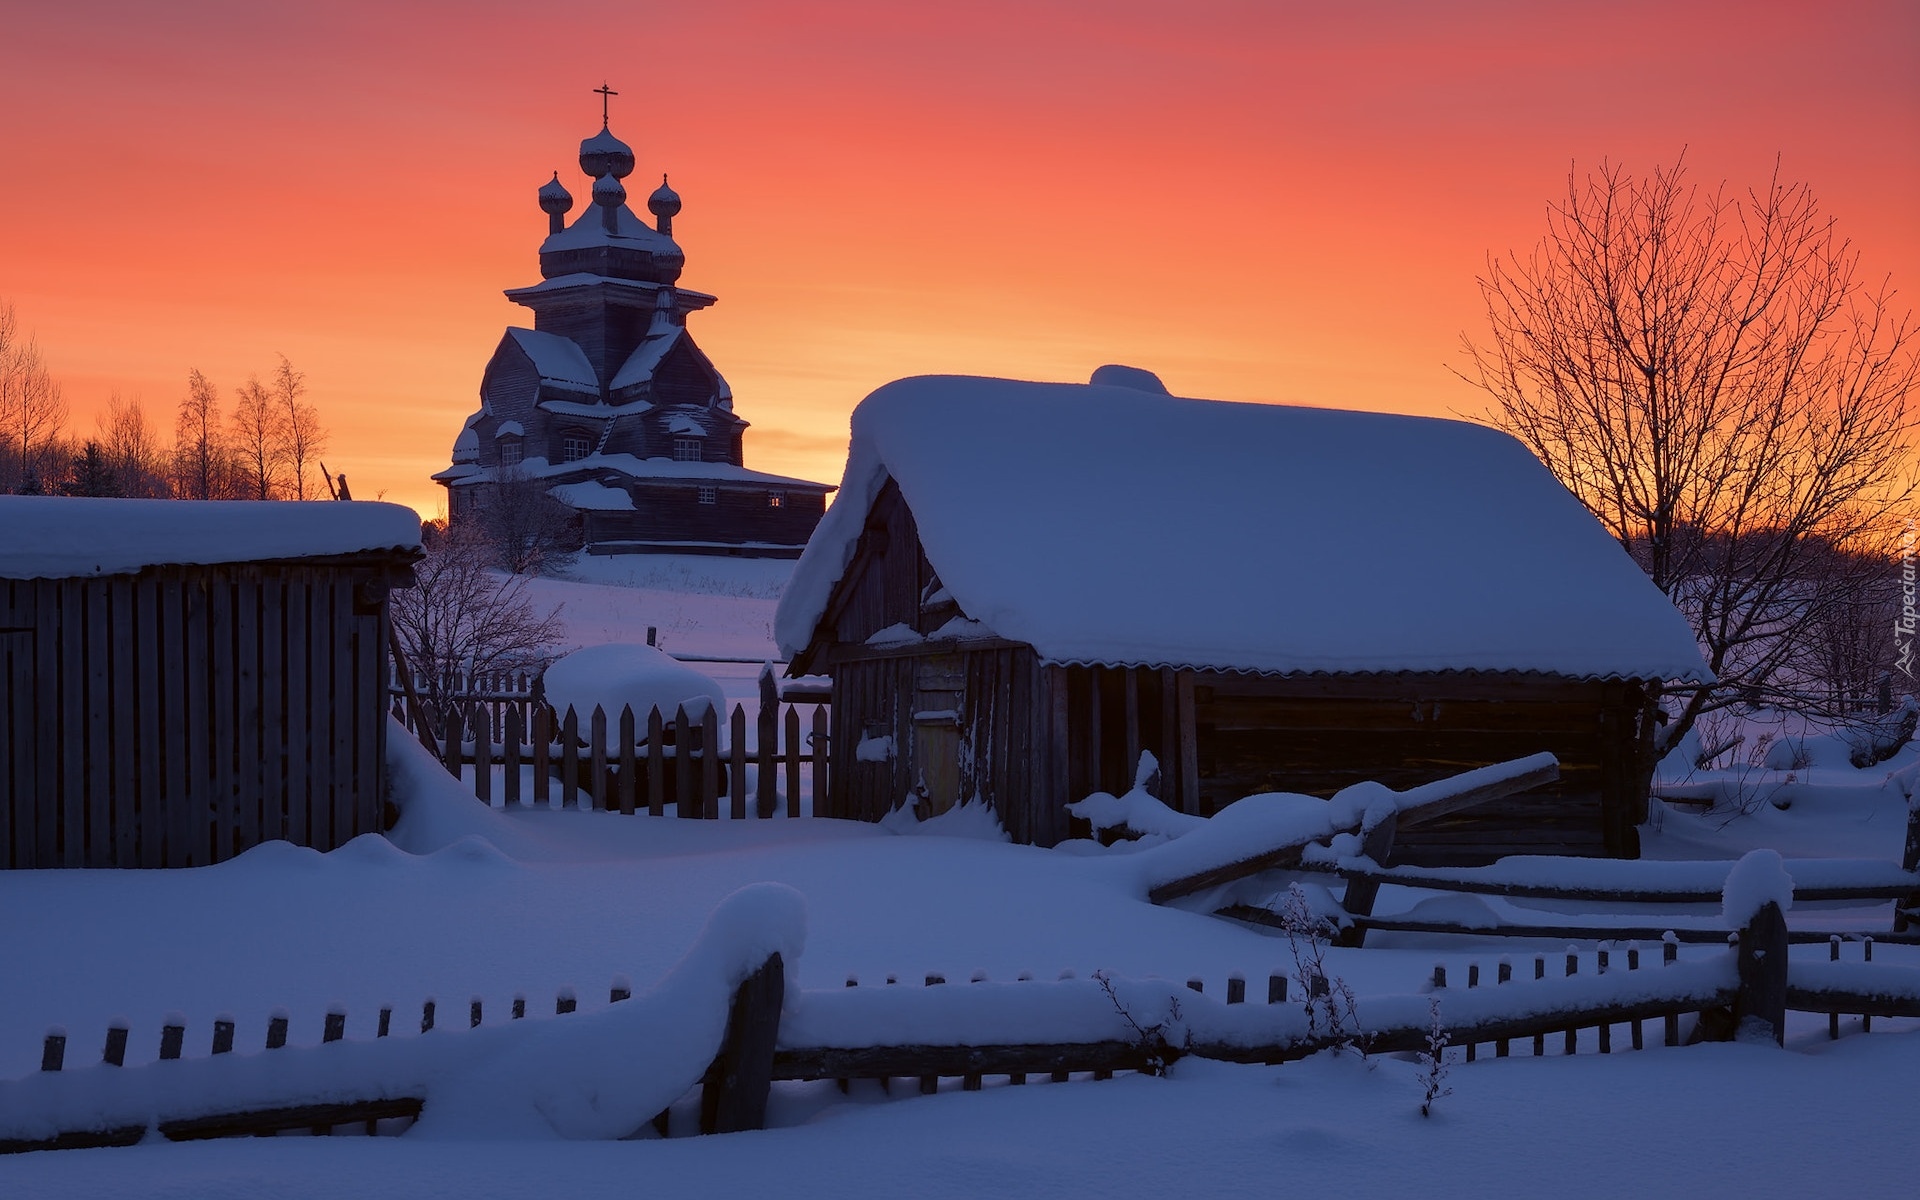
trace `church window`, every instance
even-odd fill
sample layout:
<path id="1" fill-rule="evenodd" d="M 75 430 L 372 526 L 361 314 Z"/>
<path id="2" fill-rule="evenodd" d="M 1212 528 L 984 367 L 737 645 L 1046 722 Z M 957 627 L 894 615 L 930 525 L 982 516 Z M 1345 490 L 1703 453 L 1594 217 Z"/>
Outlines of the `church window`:
<path id="1" fill-rule="evenodd" d="M 717 489 L 713 486 L 701 486 L 698 490 L 698 502 L 703 505 L 717 504 Z"/>
<path id="2" fill-rule="evenodd" d="M 590 442 L 586 436 L 578 433 L 563 434 L 561 462 L 571 462 L 586 458 L 590 452 Z"/>
<path id="3" fill-rule="evenodd" d="M 523 461 L 523 444 L 520 439 L 510 437 L 501 440 L 499 444 L 500 460 L 502 465 L 509 466 L 518 464 Z"/>
<path id="4" fill-rule="evenodd" d="M 784 493 L 776 491 L 768 492 L 768 507 L 776 509 L 784 507 Z"/>
<path id="5" fill-rule="evenodd" d="M 692 462 L 702 461 L 702 442 L 700 438 L 682 437 L 674 438 L 673 457 L 675 461 Z"/>

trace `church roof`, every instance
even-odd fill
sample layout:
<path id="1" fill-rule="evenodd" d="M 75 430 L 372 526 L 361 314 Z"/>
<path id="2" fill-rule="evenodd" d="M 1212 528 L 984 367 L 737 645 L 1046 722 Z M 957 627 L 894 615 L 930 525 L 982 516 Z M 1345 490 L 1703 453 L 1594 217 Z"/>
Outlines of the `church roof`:
<path id="1" fill-rule="evenodd" d="M 542 254 L 563 250 L 584 249 L 602 246 L 617 246 L 646 251 L 657 256 L 670 255 L 678 259 L 683 254 L 673 239 L 661 234 L 636 215 L 624 202 L 614 208 L 615 230 L 606 230 L 600 205 L 590 205 L 566 228 L 547 237 L 539 247 Z"/>
<path id="2" fill-rule="evenodd" d="M 587 356 L 574 341 L 557 335 L 512 326 L 507 332 L 533 364 L 543 384 L 564 390 L 587 393 L 597 397 L 600 392 L 598 378 Z"/>

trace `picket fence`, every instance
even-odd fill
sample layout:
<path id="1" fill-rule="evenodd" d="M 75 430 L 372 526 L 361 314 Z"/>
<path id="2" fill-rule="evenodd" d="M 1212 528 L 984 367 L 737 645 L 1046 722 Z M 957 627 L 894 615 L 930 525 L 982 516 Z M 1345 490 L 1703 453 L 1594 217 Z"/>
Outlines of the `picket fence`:
<path id="1" fill-rule="evenodd" d="M 734 704 L 723 719 L 715 709 L 635 712 L 557 710 L 545 701 L 538 675 L 515 673 L 452 675 L 430 682 L 422 674 L 399 674 L 392 688 L 393 714 L 458 778 L 470 783 L 477 798 L 490 805 L 589 806 L 597 810 L 664 815 L 670 806 L 681 817 L 718 819 L 724 798 L 730 818 L 800 816 L 809 811 L 808 797 L 825 794 L 829 767 L 829 718 L 824 689 L 800 683 L 781 690 L 771 663 L 761 671 L 757 709 L 750 719 L 745 705 Z"/>

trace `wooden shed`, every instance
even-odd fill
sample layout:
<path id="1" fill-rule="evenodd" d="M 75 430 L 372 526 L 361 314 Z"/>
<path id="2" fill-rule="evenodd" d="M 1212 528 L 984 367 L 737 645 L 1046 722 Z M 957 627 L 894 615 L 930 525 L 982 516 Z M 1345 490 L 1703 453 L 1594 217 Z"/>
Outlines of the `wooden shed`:
<path id="1" fill-rule="evenodd" d="M 1163 767 L 1156 795 L 1188 813 L 1209 814 L 1246 795 L 1279 790 L 1324 796 L 1369 778 L 1397 788 L 1545 750 L 1562 761 L 1558 783 L 1405 835 L 1397 861 L 1476 862 L 1511 853 L 1638 854 L 1660 687 L 1708 677 L 1685 621 L 1590 515 L 1518 442 L 1494 430 L 1449 420 L 1170 398 L 1146 372 L 1104 368 L 1089 386 L 930 376 L 884 386 L 856 409 L 847 477 L 781 604 L 776 632 L 794 672 L 832 676 L 832 786 L 815 813 L 872 820 L 908 800 L 934 812 L 974 796 L 992 804 L 1014 839 L 1046 846 L 1079 834 L 1064 805 L 1093 791 L 1125 791 L 1144 749 Z"/>
<path id="2" fill-rule="evenodd" d="M 419 518 L 404 506 L 376 503 L 214 502 L 0 496 L 0 867 L 188 867 L 222 861 L 261 842 L 280 838 L 325 851 L 384 825 L 388 590 L 413 584 L 411 564 L 419 557 Z"/>

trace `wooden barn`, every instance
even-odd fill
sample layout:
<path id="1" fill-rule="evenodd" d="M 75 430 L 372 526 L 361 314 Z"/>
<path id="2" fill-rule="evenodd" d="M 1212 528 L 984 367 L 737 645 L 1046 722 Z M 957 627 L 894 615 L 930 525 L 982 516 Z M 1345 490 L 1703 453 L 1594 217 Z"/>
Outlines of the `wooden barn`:
<path id="1" fill-rule="evenodd" d="M 0 850 L 0 867 L 188 867 L 222 861 L 265 840 L 284 839 L 324 851 L 383 827 L 389 588 L 411 586 L 419 547 L 419 518 L 404 506 L 376 503 L 216 502 L 0 497 Z"/>
<path id="2" fill-rule="evenodd" d="M 838 499 L 808 546 L 780 608 L 776 632 L 794 673 L 832 676 L 832 786 L 815 813 L 872 820 L 908 800 L 932 812 L 973 797 L 991 803 L 1014 839 L 1044 845 L 1082 835 L 1064 805 L 1093 791 L 1125 791 L 1145 749 L 1162 764 L 1156 795 L 1188 813 L 1209 814 L 1245 795 L 1281 790 L 1324 796 L 1369 778 L 1397 788 L 1545 750 L 1561 759 L 1558 783 L 1406 834 L 1396 861 L 1464 864 L 1518 852 L 1635 856 L 1646 803 L 1658 690 L 1708 676 L 1685 621 L 1590 515 L 1515 439 L 1482 426 L 1426 418 L 1172 398 L 1144 371 L 1103 367 L 1086 386 L 927 376 L 879 389 L 854 412 L 848 470 Z"/>

